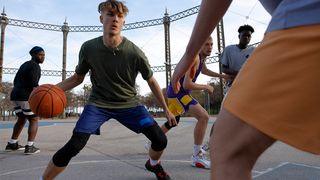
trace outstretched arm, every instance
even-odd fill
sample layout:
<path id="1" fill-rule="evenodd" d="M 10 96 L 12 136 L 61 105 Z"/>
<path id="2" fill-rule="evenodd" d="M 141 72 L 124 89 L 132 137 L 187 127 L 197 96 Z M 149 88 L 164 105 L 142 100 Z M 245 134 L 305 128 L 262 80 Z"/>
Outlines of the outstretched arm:
<path id="1" fill-rule="evenodd" d="M 75 74 L 68 78 L 57 84 L 56 85 L 64 91 L 70 90 L 71 89 L 77 86 L 82 83 L 85 77 L 85 75 L 80 75 L 76 73 Z"/>
<path id="2" fill-rule="evenodd" d="M 202 68 L 201 73 L 211 77 L 217 77 L 227 79 L 225 80 L 231 79 L 231 76 L 230 76 L 226 74 L 222 74 L 212 71 L 209 69 L 207 67 L 205 63 L 203 63 L 203 67 Z"/>
<path id="3" fill-rule="evenodd" d="M 175 92 L 178 92 L 180 86 L 178 82 L 179 80 L 194 63 L 194 59 L 199 52 L 202 46 L 210 35 L 218 23 L 225 13 L 231 3 L 231 0 L 202 0 L 200 7 L 199 13 L 196 20 L 191 37 L 188 44 L 185 52 L 182 58 L 177 65 L 173 74 L 172 79 L 172 84 Z"/>
<path id="4" fill-rule="evenodd" d="M 204 84 L 199 84 L 192 81 L 193 77 L 192 72 L 196 72 L 199 66 L 199 58 L 197 58 L 196 62 L 195 60 L 195 65 L 190 68 L 187 72 L 184 77 L 183 85 L 184 89 L 193 90 L 204 90 L 212 94 L 214 89 L 212 86 Z"/>
<path id="5" fill-rule="evenodd" d="M 151 90 L 155 96 L 162 106 L 164 110 L 165 114 L 170 126 L 177 125 L 177 123 L 174 115 L 170 112 L 168 108 L 164 97 L 161 91 L 161 89 L 155 78 L 153 76 L 147 80 L 147 82 Z"/>

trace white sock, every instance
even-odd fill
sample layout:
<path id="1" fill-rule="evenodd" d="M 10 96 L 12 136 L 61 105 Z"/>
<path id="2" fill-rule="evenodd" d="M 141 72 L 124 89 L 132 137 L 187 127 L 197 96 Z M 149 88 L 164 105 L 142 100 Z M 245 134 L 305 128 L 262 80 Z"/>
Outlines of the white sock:
<path id="1" fill-rule="evenodd" d="M 10 139 L 9 142 L 10 144 L 14 144 L 17 143 L 18 140 L 16 139 Z"/>
<path id="2" fill-rule="evenodd" d="M 193 148 L 193 156 L 197 156 L 201 150 L 201 145 L 197 145 L 195 144 Z"/>
<path id="3" fill-rule="evenodd" d="M 154 166 L 158 164 L 159 162 L 159 160 L 152 160 L 150 157 L 150 162 L 151 166 Z"/>
<path id="4" fill-rule="evenodd" d="M 39 179 L 39 180 L 43 180 L 43 179 L 42 175 Z"/>
<path id="5" fill-rule="evenodd" d="M 28 141 L 27 144 L 29 146 L 31 146 L 35 143 L 32 141 Z"/>

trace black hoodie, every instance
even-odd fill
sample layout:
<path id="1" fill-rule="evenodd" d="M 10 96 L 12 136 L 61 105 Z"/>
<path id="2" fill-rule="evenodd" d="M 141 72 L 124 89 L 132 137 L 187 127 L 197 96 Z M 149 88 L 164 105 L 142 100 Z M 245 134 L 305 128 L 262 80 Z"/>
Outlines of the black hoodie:
<path id="1" fill-rule="evenodd" d="M 34 59 L 32 59 L 22 64 L 19 69 L 14 79 L 14 87 L 9 98 L 13 101 L 27 101 L 34 87 L 37 87 L 41 76 L 41 69 L 39 63 Z"/>

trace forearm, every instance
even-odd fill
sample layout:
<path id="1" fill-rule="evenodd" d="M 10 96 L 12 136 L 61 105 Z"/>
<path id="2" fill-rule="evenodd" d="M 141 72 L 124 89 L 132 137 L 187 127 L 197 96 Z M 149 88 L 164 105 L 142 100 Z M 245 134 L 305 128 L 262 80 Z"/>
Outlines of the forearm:
<path id="1" fill-rule="evenodd" d="M 31 83 L 27 83 L 30 85 L 27 85 L 31 88 L 33 88 L 39 86 L 38 82 L 40 81 L 28 81 Z"/>
<path id="2" fill-rule="evenodd" d="M 70 90 L 75 87 L 82 83 L 85 75 L 80 75 L 74 74 L 74 75 L 57 84 L 56 85 L 64 91 L 66 91 Z"/>
<path id="3" fill-rule="evenodd" d="M 207 87 L 208 85 L 193 83 L 189 83 L 191 84 L 184 84 L 184 86 L 183 87 L 188 90 L 207 90 L 208 88 Z"/>
<path id="4" fill-rule="evenodd" d="M 202 46 L 210 35 L 221 19 L 225 13 L 227 9 L 231 3 L 231 0 L 203 0 L 200 7 L 199 13 L 196 20 L 191 37 L 186 49 L 186 54 L 189 54 L 190 57 L 194 57 L 199 51 Z"/>
<path id="5" fill-rule="evenodd" d="M 152 92 L 158 101 L 161 105 L 163 107 L 164 111 L 168 111 L 168 108 L 164 97 L 160 87 L 156 80 L 152 79 L 154 80 L 149 80 L 147 81 L 150 88 Z"/>
<path id="6" fill-rule="evenodd" d="M 189 41 L 185 52 L 183 56 L 179 62 L 176 67 L 173 76 L 172 74 L 172 79 L 174 87 L 173 88 L 177 90 L 176 84 L 178 81 L 187 71 L 194 63 L 194 59 L 198 54 L 202 46 L 210 35 L 218 23 L 221 19 L 231 3 L 231 0 L 203 0 L 200 6 L 200 10 L 195 23 L 190 40 Z"/>
<path id="7" fill-rule="evenodd" d="M 40 78 L 41 70 L 37 68 L 32 68 L 30 72 L 26 73 L 25 74 L 26 77 L 25 77 L 28 83 L 28 87 L 29 85 L 31 89 L 32 88 L 39 86 L 39 82 Z"/>
<path id="8" fill-rule="evenodd" d="M 225 78 L 224 75 L 210 70 L 208 68 L 206 71 L 205 69 L 202 73 L 208 76 L 213 77 Z"/>

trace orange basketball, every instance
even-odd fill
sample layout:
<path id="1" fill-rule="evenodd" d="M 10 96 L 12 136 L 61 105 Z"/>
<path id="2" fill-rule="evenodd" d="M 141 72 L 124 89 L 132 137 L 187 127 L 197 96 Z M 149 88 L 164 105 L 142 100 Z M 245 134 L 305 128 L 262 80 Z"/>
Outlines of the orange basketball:
<path id="1" fill-rule="evenodd" d="M 58 87 L 52 84 L 43 84 L 34 89 L 30 95 L 29 98 L 30 109 L 37 115 L 44 118 L 49 118 L 57 116 L 64 112 L 64 110 L 66 106 L 66 102 L 67 102 L 65 94 L 63 90 L 62 90 Z"/>

